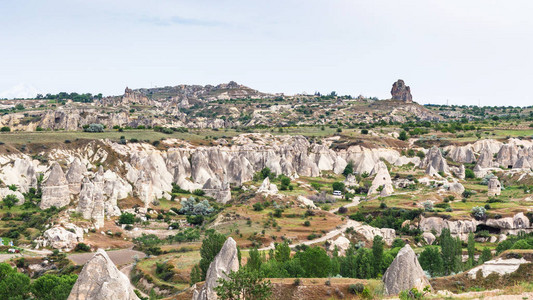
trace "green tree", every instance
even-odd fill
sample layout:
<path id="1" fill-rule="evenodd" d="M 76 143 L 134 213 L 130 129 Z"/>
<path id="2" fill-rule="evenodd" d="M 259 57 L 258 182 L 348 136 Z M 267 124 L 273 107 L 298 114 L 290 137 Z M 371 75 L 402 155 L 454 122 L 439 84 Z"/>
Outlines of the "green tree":
<path id="1" fill-rule="evenodd" d="M 448 275 L 456 270 L 456 253 L 457 248 L 456 241 L 451 235 L 450 230 L 445 227 L 442 231 L 440 238 L 440 243 L 441 247 L 442 257 L 444 268 L 444 275 Z"/>
<path id="2" fill-rule="evenodd" d="M 354 170 L 353 168 L 354 166 L 353 161 L 349 161 L 345 168 L 344 169 L 342 174 L 346 177 L 350 174 L 353 174 Z"/>
<path id="3" fill-rule="evenodd" d="M 200 261 L 199 266 L 202 272 L 202 280 L 204 280 L 209 266 L 215 257 L 220 251 L 223 245 L 226 240 L 226 236 L 222 234 L 216 232 L 212 232 L 203 240 L 202 245 L 200 249 L 201 260 Z"/>
<path id="4" fill-rule="evenodd" d="M 297 253 L 297 257 L 300 259 L 301 265 L 305 272 L 306 277 L 326 277 L 330 275 L 331 267 L 331 263 L 330 259 L 325 250 L 319 247 L 308 247 L 305 251 Z"/>
<path id="5" fill-rule="evenodd" d="M 373 260 L 373 255 L 371 250 L 367 248 L 360 248 L 357 252 L 355 259 L 355 264 L 357 267 L 357 277 L 360 278 L 367 279 L 371 278 L 374 273 L 373 268 L 374 265 Z"/>
<path id="6" fill-rule="evenodd" d="M 122 213 L 119 218 L 119 223 L 122 224 L 133 224 L 135 220 L 135 215 L 131 213 Z"/>
<path id="7" fill-rule="evenodd" d="M 492 259 L 492 254 L 490 249 L 486 247 L 484 247 L 482 251 L 481 258 L 480 256 L 480 261 L 483 262 L 483 263 Z"/>
<path id="8" fill-rule="evenodd" d="M 284 243 L 276 244 L 275 249 L 275 255 L 274 253 L 275 260 L 281 263 L 288 261 L 290 258 L 291 249 L 290 248 L 288 242 L 282 242 Z"/>
<path id="9" fill-rule="evenodd" d="M 475 256 L 474 258 L 475 252 L 475 245 L 474 234 L 472 233 L 470 233 L 468 237 L 467 248 L 468 255 L 471 266 L 473 266 L 475 262 Z"/>
<path id="10" fill-rule="evenodd" d="M 66 275 L 58 276 L 50 274 L 45 274 L 34 281 L 31 285 L 30 289 L 35 298 L 41 300 L 63 300 L 67 299 L 70 293 L 73 286 L 77 279 L 77 275 Z"/>
<path id="11" fill-rule="evenodd" d="M 401 131 L 399 135 L 398 139 L 404 141 L 408 139 L 408 136 L 406 131 Z"/>
<path id="12" fill-rule="evenodd" d="M 3 204 L 9 208 L 7 209 L 9 209 L 15 205 L 18 201 L 18 199 L 15 195 L 11 194 L 5 196 L 3 200 Z"/>
<path id="13" fill-rule="evenodd" d="M 272 293 L 272 286 L 270 281 L 265 281 L 260 272 L 246 268 L 242 268 L 236 272 L 232 271 L 227 275 L 229 279 L 224 279 L 222 278 L 218 280 L 218 286 L 214 288 L 220 300 L 238 300 L 242 299 L 249 300 L 261 300 L 268 299 Z"/>
<path id="14" fill-rule="evenodd" d="M 21 300 L 26 298 L 29 292 L 30 286 L 30 278 L 26 275 L 15 271 L 15 272 L 8 274 L 0 283 L 0 299 L 13 300 Z"/>
<path id="15" fill-rule="evenodd" d="M 420 254 L 419 261 L 422 268 L 426 271 L 433 277 L 437 276 L 442 275 L 443 271 L 443 260 L 440 252 L 437 246 L 430 246 L 425 248 L 423 252 Z"/>
<path id="16" fill-rule="evenodd" d="M 378 235 L 376 235 L 373 240 L 372 251 L 374 268 L 373 269 L 373 276 L 376 277 L 380 274 L 382 273 L 383 263 L 384 242 L 382 237 Z"/>
<path id="17" fill-rule="evenodd" d="M 190 275 L 191 285 L 192 285 L 198 282 L 202 281 L 202 273 L 200 268 L 199 265 L 195 265 L 192 269 Z"/>
<path id="18" fill-rule="evenodd" d="M 332 185 L 333 190 L 342 191 L 340 192 L 344 191 L 345 187 L 344 183 L 342 182 L 334 182 Z"/>
<path id="19" fill-rule="evenodd" d="M 249 258 L 247 262 L 246 267 L 252 270 L 260 270 L 262 263 L 263 262 L 260 254 L 257 248 L 254 248 L 249 251 Z"/>
<path id="20" fill-rule="evenodd" d="M 16 272 L 16 270 L 12 268 L 9 264 L 5 263 L 0 263 L 0 281 L 3 281 L 8 275 Z"/>

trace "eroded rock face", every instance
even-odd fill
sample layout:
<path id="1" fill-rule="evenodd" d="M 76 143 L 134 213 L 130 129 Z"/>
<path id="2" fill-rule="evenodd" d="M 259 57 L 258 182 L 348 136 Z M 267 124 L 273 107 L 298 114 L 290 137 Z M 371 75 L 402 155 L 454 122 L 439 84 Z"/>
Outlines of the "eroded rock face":
<path id="1" fill-rule="evenodd" d="M 120 272 L 103 249 L 99 249 L 90 261 L 86 263 L 81 272 L 69 295 L 68 300 L 115 300 L 119 299 L 132 300 L 137 300 L 139 299 L 134 292 L 129 280 L 126 275 Z"/>
<path id="2" fill-rule="evenodd" d="M 435 172 L 441 172 L 445 174 L 449 174 L 450 170 L 448 165 L 441 152 L 438 148 L 434 146 L 429 150 L 424 159 L 420 164 L 420 168 L 425 169 L 427 174 L 433 176 L 433 174 L 428 174 L 427 170 L 431 170 L 432 167 Z"/>
<path id="3" fill-rule="evenodd" d="M 501 193 L 501 184 L 497 177 L 495 176 L 494 176 L 490 178 L 488 184 L 488 193 L 487 193 L 489 197 L 494 196 L 499 196 Z"/>
<path id="4" fill-rule="evenodd" d="M 389 196 L 394 192 L 392 182 L 390 175 L 386 166 L 383 162 L 379 162 L 383 166 L 376 165 L 375 171 L 376 175 L 368 192 L 369 195 L 378 193 L 382 196 Z"/>
<path id="5" fill-rule="evenodd" d="M 71 193 L 75 194 L 79 194 L 81 187 L 82 180 L 87 172 L 87 170 L 85 166 L 77 156 L 71 164 L 67 172 L 66 177 L 67 180 L 69 185 L 69 189 Z"/>
<path id="6" fill-rule="evenodd" d="M 271 183 L 269 178 L 267 176 L 263 181 L 261 185 L 257 191 L 259 193 L 272 194 L 276 194 L 278 193 L 278 189 L 276 185 Z"/>
<path id="7" fill-rule="evenodd" d="M 475 157 L 473 149 L 471 145 L 467 145 L 465 146 L 459 146 L 461 147 L 452 146 L 448 149 L 449 151 L 447 156 L 453 160 L 453 161 L 461 163 L 472 163 L 475 161 Z"/>
<path id="8" fill-rule="evenodd" d="M 420 292 L 427 286 L 431 287 L 430 283 L 419 263 L 416 255 L 409 245 L 405 245 L 400 251 L 383 276 L 383 280 L 385 287 L 385 295 L 395 295 L 404 290 L 408 290 L 412 288 L 417 288 Z"/>
<path id="9" fill-rule="evenodd" d="M 391 90 L 392 99 L 395 100 L 400 100 L 409 103 L 413 102 L 412 97 L 409 86 L 406 86 L 403 80 L 400 79 L 394 83 Z"/>
<path id="10" fill-rule="evenodd" d="M 476 279 L 477 274 L 480 269 L 482 277 L 486 277 L 491 274 L 495 273 L 501 276 L 507 274 L 515 272 L 519 268 L 521 264 L 530 263 L 523 258 L 518 259 L 514 258 L 508 259 L 499 258 L 497 259 L 488 261 L 479 266 L 476 267 L 467 272 L 471 278 Z"/>
<path id="11" fill-rule="evenodd" d="M 220 251 L 211 263 L 207 271 L 205 284 L 199 291 L 195 289 L 192 299 L 195 300 L 213 300 L 218 298 L 214 289 L 218 285 L 217 281 L 221 278 L 227 279 L 226 273 L 227 275 L 232 271 L 236 271 L 239 269 L 239 265 L 236 242 L 230 237 L 229 237 L 224 244 Z"/>
<path id="12" fill-rule="evenodd" d="M 51 171 L 47 179 L 43 184 L 42 189 L 42 198 L 40 204 L 40 208 L 44 210 L 53 206 L 59 208 L 68 205 L 70 201 L 69 194 L 69 185 L 67 181 L 64 173 L 59 164 L 56 161 L 52 166 Z"/>
<path id="13" fill-rule="evenodd" d="M 43 247 L 50 247 L 64 251 L 70 251 L 74 249 L 79 242 L 83 242 L 83 230 L 75 225 L 71 224 L 65 224 L 63 228 L 63 226 L 54 227 L 47 230 L 43 233 L 42 239 L 38 241 L 38 244 Z"/>

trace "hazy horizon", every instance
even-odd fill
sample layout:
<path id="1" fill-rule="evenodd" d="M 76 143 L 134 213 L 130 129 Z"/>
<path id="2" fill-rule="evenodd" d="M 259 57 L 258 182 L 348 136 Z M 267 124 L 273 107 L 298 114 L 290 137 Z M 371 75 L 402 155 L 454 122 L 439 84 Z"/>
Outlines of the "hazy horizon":
<path id="1" fill-rule="evenodd" d="M 145 1 L 4 1 L 0 3 L 0 37 L 4 43 L 0 50 L 0 98 L 27 93 L 88 92 L 95 94 L 121 95 L 125 87 L 144 88 L 188 84 L 213 85 L 234 81 L 263 92 L 292 94 L 336 91 L 342 95 L 389 98 L 392 82 L 402 78 L 411 88 L 414 101 L 421 103 L 467 105 L 499 105 L 528 106 L 533 104 L 533 96 L 529 89 L 533 78 L 533 20 L 530 16 L 533 6 L 529 1 L 500 2 L 496 1 L 411 1 L 404 3 L 397 1 L 270 1 L 266 4 L 247 1 L 159 1 L 147 7 Z"/>

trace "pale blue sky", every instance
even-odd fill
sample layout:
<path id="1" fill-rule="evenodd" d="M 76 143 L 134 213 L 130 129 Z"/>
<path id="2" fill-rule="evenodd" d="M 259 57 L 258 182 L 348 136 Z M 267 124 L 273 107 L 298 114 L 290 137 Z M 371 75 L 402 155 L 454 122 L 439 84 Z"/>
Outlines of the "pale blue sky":
<path id="1" fill-rule="evenodd" d="M 75 91 L 121 95 L 126 85 L 132 88 L 184 84 L 216 84 L 233 80 L 265 92 L 283 92 L 290 94 L 315 91 L 388 98 L 392 82 L 401 77 L 410 86 L 416 102 L 429 103 L 471 104 L 500 105 L 533 105 L 533 1 L 455 0 L 440 1 L 426 0 L 400 1 L 396 0 L 336 1 L 293 0 L 243 1 L 216 0 L 212 1 L 149 1 L 75 0 L 53 1 L 0 0 L 0 94 L 22 84 L 33 87 L 42 92 Z"/>

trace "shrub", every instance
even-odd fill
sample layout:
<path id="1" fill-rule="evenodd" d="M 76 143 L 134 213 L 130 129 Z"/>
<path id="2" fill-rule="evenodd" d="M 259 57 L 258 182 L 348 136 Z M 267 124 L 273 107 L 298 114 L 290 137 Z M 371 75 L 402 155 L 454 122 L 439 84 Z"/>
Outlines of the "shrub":
<path id="1" fill-rule="evenodd" d="M 465 179 L 473 179 L 475 178 L 475 174 L 474 174 L 473 170 L 469 169 L 465 169 Z"/>
<path id="2" fill-rule="evenodd" d="M 9 132 L 11 131 L 10 127 L 6 126 L 2 127 L 0 129 L 1 132 Z"/>
<path id="3" fill-rule="evenodd" d="M 343 182 L 334 182 L 332 185 L 333 190 L 342 191 L 340 192 L 344 191 L 345 187 L 345 186 Z"/>
<path id="4" fill-rule="evenodd" d="M 135 220 L 135 215 L 131 213 L 122 213 L 119 218 L 119 223 L 122 224 L 133 224 Z"/>
<path id="5" fill-rule="evenodd" d="M 104 130 L 104 126 L 101 124 L 91 124 L 83 128 L 85 132 L 94 132 L 92 133 L 99 132 L 103 132 Z"/>
<path id="6" fill-rule="evenodd" d="M 355 284 L 351 284 L 348 289 L 349 292 L 355 295 L 360 294 L 363 292 L 364 288 L 365 288 L 363 284 L 359 283 Z"/>
<path id="7" fill-rule="evenodd" d="M 193 191 L 193 194 L 197 196 L 203 196 L 205 195 L 205 191 L 204 191 L 201 189 L 197 189 Z"/>
<path id="8" fill-rule="evenodd" d="M 253 207 L 254 211 L 262 211 L 264 209 L 262 204 L 259 202 L 255 203 L 254 202 Z"/>
<path id="9" fill-rule="evenodd" d="M 84 243 L 78 243 L 75 248 L 74 250 L 78 252 L 89 252 L 91 250 L 90 246 Z"/>
<path id="10" fill-rule="evenodd" d="M 309 220 L 307 220 L 304 222 L 304 226 L 309 227 L 311 225 Z"/>
<path id="11" fill-rule="evenodd" d="M 484 207 L 476 206 L 477 207 L 473 207 L 471 212 L 475 219 L 477 220 L 481 220 L 485 218 L 486 214 L 486 210 Z"/>

